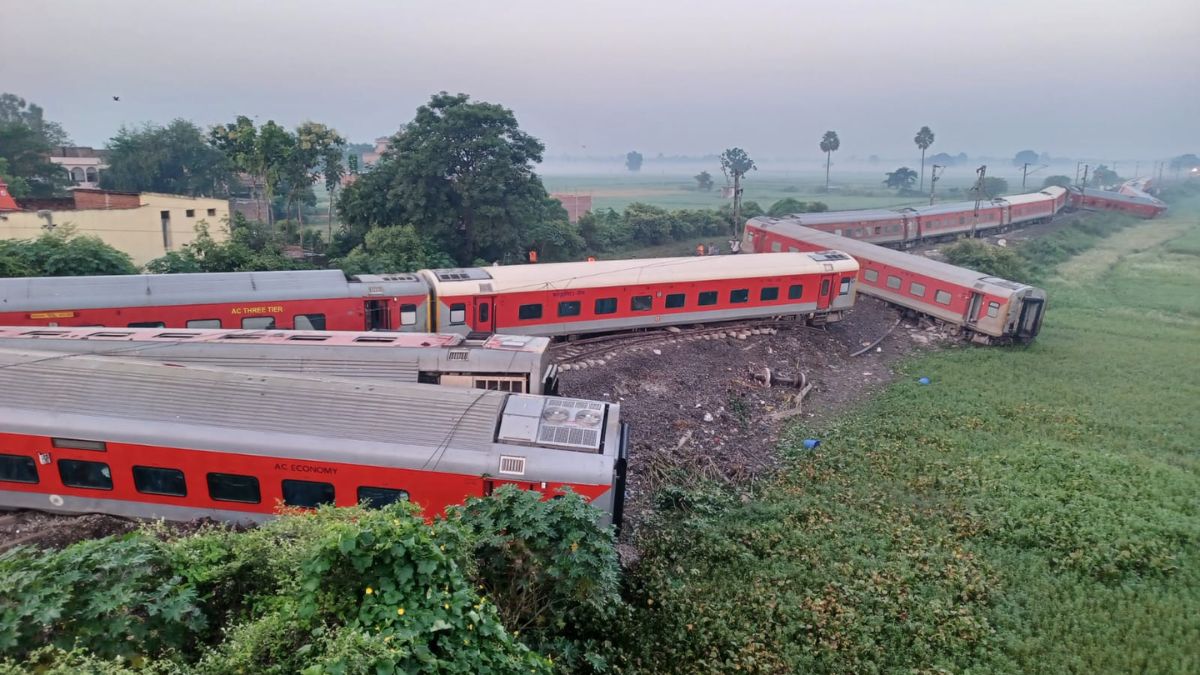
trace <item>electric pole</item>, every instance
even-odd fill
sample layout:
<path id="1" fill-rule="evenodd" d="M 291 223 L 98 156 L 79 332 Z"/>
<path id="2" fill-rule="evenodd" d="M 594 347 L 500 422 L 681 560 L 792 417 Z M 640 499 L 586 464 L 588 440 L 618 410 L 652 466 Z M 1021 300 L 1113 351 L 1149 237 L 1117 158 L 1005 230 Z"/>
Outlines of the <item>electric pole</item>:
<path id="1" fill-rule="evenodd" d="M 933 164 L 931 171 L 931 187 L 929 204 L 932 206 L 934 203 L 934 199 L 936 184 L 939 178 L 939 169 L 944 170 L 945 166 Z"/>
<path id="2" fill-rule="evenodd" d="M 976 229 L 977 225 L 979 208 L 981 203 L 981 199 L 983 195 L 983 186 L 986 173 L 986 165 L 981 165 L 976 171 L 978 178 L 974 189 L 976 194 L 973 217 L 969 238 L 974 239 L 976 236 Z"/>
<path id="3" fill-rule="evenodd" d="M 1090 165 L 1085 164 L 1083 168 L 1083 173 L 1082 184 L 1083 188 L 1086 188 L 1088 184 L 1088 174 L 1090 167 Z"/>

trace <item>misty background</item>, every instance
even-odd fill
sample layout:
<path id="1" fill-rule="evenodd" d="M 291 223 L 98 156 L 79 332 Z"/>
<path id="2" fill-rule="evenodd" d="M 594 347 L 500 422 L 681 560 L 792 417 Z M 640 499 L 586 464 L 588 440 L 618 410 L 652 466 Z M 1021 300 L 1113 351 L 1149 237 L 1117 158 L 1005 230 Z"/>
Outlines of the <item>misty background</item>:
<path id="1" fill-rule="evenodd" d="M 649 172 L 658 154 L 702 157 L 736 145 L 747 149 L 764 171 L 822 169 L 818 140 L 826 129 L 836 129 L 843 145 L 835 160 L 841 167 L 890 168 L 919 155 L 911 137 L 922 124 L 935 129 L 933 152 L 1009 158 L 1025 147 L 1062 158 L 1159 159 L 1190 149 L 1200 140 L 1200 2 L 1147 0 L 1135 6 L 1113 0 L 985 3 L 941 0 L 922 2 L 634 2 L 468 1 L 435 3 L 301 0 L 285 3 L 214 0 L 190 4 L 137 0 L 84 3 L 52 0 L 9 4 L 3 9 L 5 56 L 0 65 L 0 87 L 42 104 L 49 118 L 60 121 L 78 144 L 101 147 L 121 126 L 185 117 L 205 126 L 245 115 L 290 126 L 311 118 L 331 124 L 352 141 L 366 142 L 395 132 L 436 91 L 460 92 L 514 109 L 521 126 L 547 144 L 544 171 L 624 171 L 618 156 L 633 148 L 645 154 Z M 713 166 L 703 160 L 677 170 Z M 870 154 L 882 158 L 879 167 L 866 163 Z"/>

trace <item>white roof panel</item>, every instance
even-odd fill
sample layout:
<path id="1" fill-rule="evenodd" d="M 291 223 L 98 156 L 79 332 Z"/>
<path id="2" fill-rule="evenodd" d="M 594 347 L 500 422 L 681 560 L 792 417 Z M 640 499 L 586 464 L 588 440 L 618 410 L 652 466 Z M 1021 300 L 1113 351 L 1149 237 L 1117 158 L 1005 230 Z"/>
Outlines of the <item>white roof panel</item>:
<path id="1" fill-rule="evenodd" d="M 480 292 L 480 284 L 490 285 L 490 291 L 495 293 L 608 287 L 660 283 L 681 283 L 705 280 L 781 276 L 832 271 L 857 271 L 857 263 L 848 256 L 843 260 L 821 260 L 808 253 L 783 252 L 756 255 L 751 265 L 744 256 L 733 255 L 688 257 L 500 266 L 474 269 L 487 273 L 489 281 L 469 280 L 437 281 L 438 293 L 452 295 Z"/>

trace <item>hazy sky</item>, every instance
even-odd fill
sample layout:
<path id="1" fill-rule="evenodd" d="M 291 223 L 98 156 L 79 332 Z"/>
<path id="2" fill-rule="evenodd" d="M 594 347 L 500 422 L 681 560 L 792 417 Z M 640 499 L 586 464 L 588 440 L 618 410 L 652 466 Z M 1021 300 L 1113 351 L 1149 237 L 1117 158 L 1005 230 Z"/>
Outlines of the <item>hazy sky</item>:
<path id="1" fill-rule="evenodd" d="M 103 0 L 10 0 L 0 4 L 0 88 L 40 103 L 81 144 L 101 145 L 122 125 L 184 117 L 206 125 L 244 114 L 291 125 L 307 119 L 328 123 L 356 142 L 392 133 L 435 91 L 461 92 L 514 109 L 522 126 L 546 142 L 548 155 L 598 155 L 637 149 L 648 155 L 713 153 L 738 144 L 757 157 L 815 157 L 821 132 L 835 128 L 842 138 L 842 155 L 908 156 L 917 127 L 928 123 L 938 136 L 932 152 L 1010 155 L 1025 147 L 1065 156 L 1153 158 L 1200 150 L 1200 0 L 921 0 L 733 1 L 515 0 L 426 2 L 345 0 Z"/>

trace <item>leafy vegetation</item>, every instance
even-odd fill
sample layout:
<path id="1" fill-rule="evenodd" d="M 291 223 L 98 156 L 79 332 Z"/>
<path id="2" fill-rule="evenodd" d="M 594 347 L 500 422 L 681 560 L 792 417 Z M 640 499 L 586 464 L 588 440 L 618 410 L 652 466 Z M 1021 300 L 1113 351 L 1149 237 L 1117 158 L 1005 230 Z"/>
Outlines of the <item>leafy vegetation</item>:
<path id="1" fill-rule="evenodd" d="M 918 176 L 917 172 L 907 167 L 900 167 L 894 171 L 886 173 L 886 178 L 883 182 L 887 187 L 895 189 L 901 192 L 911 190 L 912 186 L 917 180 Z"/>
<path id="2" fill-rule="evenodd" d="M 42 107 L 9 93 L 0 94 L 0 161 L 3 175 L 12 195 L 19 199 L 23 197 L 48 197 L 62 191 L 69 182 L 67 171 L 49 161 L 48 156 L 53 147 L 67 142 L 68 138 L 61 126 L 44 118 Z"/>
<path id="3" fill-rule="evenodd" d="M 177 251 L 172 251 L 147 263 L 145 271 L 155 274 L 213 272 L 268 271 L 302 269 L 312 269 L 311 265 L 288 257 L 283 254 L 283 243 L 279 232 L 261 222 L 247 220 L 239 214 L 235 214 L 229 226 L 229 238 L 222 242 L 216 241 L 210 233 L 208 223 L 202 220 L 196 224 L 196 235 L 190 243 L 184 245 Z"/>
<path id="4" fill-rule="evenodd" d="M 90 672 L 419 673 L 550 672 L 555 662 L 606 668 L 598 649 L 608 649 L 597 627 L 621 610 L 611 532 L 596 526 L 594 510 L 575 494 L 544 502 L 538 494 L 505 487 L 492 498 L 471 501 L 428 524 L 408 503 L 377 510 L 325 508 L 309 513 L 286 516 L 245 532 L 214 526 L 181 538 L 161 529 L 81 543 L 53 553 L 16 548 L 0 556 L 0 657 L 0 672 L 71 672 L 74 667 Z M 546 655 L 533 652 L 522 640 L 534 642 Z"/>
<path id="5" fill-rule="evenodd" d="M 68 224 L 59 227 L 32 240 L 0 240 L 0 277 L 100 275 L 136 274 L 137 269 L 128 255 L 110 246 L 94 236 L 76 236 L 73 228 Z"/>
<path id="6" fill-rule="evenodd" d="M 123 127 L 108 143 L 107 169 L 101 173 L 100 186 L 105 189 L 136 192 L 144 191 L 197 196 L 225 194 L 232 177 L 230 162 L 223 153 L 209 144 L 200 128 L 189 120 L 177 119 L 165 127 L 151 124 L 135 129 Z"/>
<path id="7" fill-rule="evenodd" d="M 840 147 L 840 140 L 836 132 L 831 130 L 825 132 L 819 144 L 820 150 L 827 155 L 825 189 L 827 192 L 829 188 L 829 176 L 831 160 L 831 153 L 837 151 Z"/>
<path id="8" fill-rule="evenodd" d="M 625 163 L 627 170 L 634 172 L 640 171 L 643 163 L 643 155 L 639 152 L 635 151 L 631 151 L 626 154 Z"/>
<path id="9" fill-rule="evenodd" d="M 1064 175 L 1052 175 L 1044 179 L 1042 186 L 1044 188 L 1054 186 L 1068 188 L 1072 185 L 1072 181 L 1071 177 Z"/>
<path id="10" fill-rule="evenodd" d="M 921 151 L 920 185 L 919 190 L 923 191 L 924 179 L 925 154 L 927 150 L 934 142 L 935 136 L 932 130 L 927 126 L 922 126 L 918 131 L 914 138 L 914 142 Z"/>

